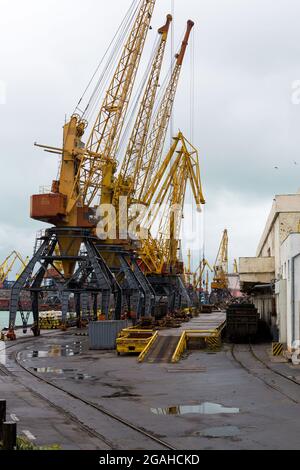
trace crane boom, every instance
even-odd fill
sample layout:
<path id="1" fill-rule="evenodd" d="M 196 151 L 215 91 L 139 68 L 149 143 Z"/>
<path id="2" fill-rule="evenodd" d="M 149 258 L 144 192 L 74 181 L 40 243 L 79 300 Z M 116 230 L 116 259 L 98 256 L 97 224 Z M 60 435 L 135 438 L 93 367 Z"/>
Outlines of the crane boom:
<path id="1" fill-rule="evenodd" d="M 185 198 L 187 183 L 189 181 L 193 191 L 194 198 L 199 209 L 205 201 L 202 191 L 200 176 L 199 159 L 197 150 L 186 140 L 180 131 L 171 148 L 152 182 L 147 198 L 144 202 L 150 204 L 153 200 L 155 209 L 142 225 L 149 229 L 153 228 L 162 207 L 165 203 L 163 214 L 160 217 L 158 235 L 156 240 L 150 235 L 149 239 L 143 241 L 141 252 L 141 257 L 145 265 L 150 272 L 161 273 L 163 269 L 170 272 L 175 267 L 178 260 L 179 235 L 181 226 L 182 212 Z M 152 189 L 164 177 L 163 181 L 156 193 L 151 195 Z M 170 164 L 177 147 L 180 142 L 181 146 L 174 161 Z M 179 215 L 177 212 L 179 208 Z"/>
<path id="2" fill-rule="evenodd" d="M 24 260 L 19 252 L 15 251 L 14 251 L 10 253 L 10 254 L 2 263 L 0 266 L 0 283 L 3 283 L 7 278 L 7 277 L 12 270 L 16 262 L 19 261 L 21 265 L 21 270 L 23 270 L 27 264 L 28 258 Z"/>
<path id="3" fill-rule="evenodd" d="M 114 194 L 114 203 L 117 204 L 118 198 L 121 194 L 127 194 L 131 198 L 138 180 L 141 167 L 141 160 L 144 152 L 152 115 L 159 82 L 169 29 L 172 19 L 172 15 L 167 15 L 167 20 L 165 25 L 158 30 L 161 37 L 154 56 L 149 77 L 136 119 L 127 148 L 120 172 L 116 182 Z"/>
<path id="4" fill-rule="evenodd" d="M 120 59 L 89 137 L 79 161 L 79 165 L 75 176 L 72 191 L 73 195 L 70 199 L 67 211 L 70 211 L 79 199 L 84 206 L 91 206 L 100 201 L 95 201 L 96 197 L 101 195 L 102 203 L 111 202 L 112 180 L 117 167 L 116 160 L 116 152 L 133 88 L 142 53 L 149 28 L 156 0 L 144 0 L 142 1 Z"/>
<path id="5" fill-rule="evenodd" d="M 193 21 L 189 20 L 187 24 L 187 28 L 183 42 L 179 53 L 176 57 L 176 63 L 166 90 L 163 96 L 150 133 L 148 138 L 141 168 L 140 176 L 136 193 L 136 200 L 143 200 L 148 190 L 151 183 L 152 176 L 160 162 L 161 153 L 162 153 L 168 127 L 172 111 L 183 62 L 191 31 L 194 25 Z"/>
<path id="6" fill-rule="evenodd" d="M 218 252 L 214 266 L 214 279 L 212 283 L 212 289 L 226 289 L 228 286 L 228 277 L 227 279 L 228 273 L 228 232 L 225 228 L 219 248 Z"/>

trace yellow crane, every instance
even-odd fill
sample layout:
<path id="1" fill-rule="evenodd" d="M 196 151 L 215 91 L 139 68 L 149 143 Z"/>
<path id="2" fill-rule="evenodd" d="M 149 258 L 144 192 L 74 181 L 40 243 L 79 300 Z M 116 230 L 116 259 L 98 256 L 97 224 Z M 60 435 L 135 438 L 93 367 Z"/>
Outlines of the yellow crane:
<path id="1" fill-rule="evenodd" d="M 150 229 L 150 236 L 142 242 L 142 246 L 139 252 L 139 257 L 142 261 L 142 267 L 155 291 L 159 294 L 162 290 L 167 294 L 169 311 L 173 312 L 184 305 L 188 307 L 192 306 L 192 300 L 184 283 L 184 265 L 180 258 L 180 233 L 187 185 L 190 184 L 198 210 L 201 211 L 201 205 L 205 203 L 201 184 L 198 152 L 185 138 L 180 131 L 178 136 L 174 139 L 174 143 L 167 155 L 156 175 L 160 183 L 153 201 L 155 209 L 148 219 L 148 229 Z M 157 234 L 152 233 L 158 223 Z M 154 190 L 156 184 L 154 179 L 151 184 Z M 150 186 L 148 193 L 150 198 L 152 191 Z M 164 174 L 163 180 L 157 175 Z M 177 149 L 177 156 L 173 156 Z"/>
<path id="2" fill-rule="evenodd" d="M 235 274 L 239 274 L 238 263 L 237 259 L 235 259 L 234 262 L 233 269 L 233 273 Z"/>
<path id="3" fill-rule="evenodd" d="M 63 144 L 61 148 L 39 145 L 46 151 L 61 156 L 59 178 L 52 183 L 51 193 L 31 196 L 31 218 L 55 225 L 42 236 L 41 245 L 28 264 L 12 294 L 10 314 L 10 330 L 13 331 L 18 305 L 18 296 L 22 288 L 30 290 L 33 299 L 32 306 L 35 324 L 35 334 L 38 335 L 38 316 L 39 294 L 43 289 L 42 281 L 49 265 L 62 262 L 63 270 L 56 270 L 60 276 L 57 282 L 61 296 L 63 322 L 66 318 L 70 293 L 78 297 L 89 289 L 94 299 L 94 313 L 97 309 L 97 295 L 101 292 L 102 311 L 107 317 L 112 296 L 115 300 L 116 319 L 119 319 L 124 304 L 123 285 L 128 284 L 126 295 L 130 296 L 139 282 L 140 294 L 146 297 L 149 288 L 142 274 L 135 266 L 131 251 L 122 247 L 117 235 L 105 241 L 96 240 L 97 210 L 99 206 L 112 205 L 124 189 L 134 196 L 134 201 L 142 201 L 149 188 L 159 166 L 183 61 L 193 23 L 189 21 L 183 42 L 169 82 L 152 125 L 151 121 L 156 92 L 148 86 L 145 92 L 146 101 L 141 105 L 139 119 L 136 123 L 126 154 L 124 172 L 117 179 L 117 156 L 120 140 L 139 67 L 156 0 L 141 0 L 130 22 L 130 30 L 120 54 L 115 71 L 88 137 L 84 139 L 89 125 L 85 113 L 73 114 L 63 129 Z M 158 31 L 161 36 L 154 63 L 151 68 L 150 85 L 157 85 L 171 17 L 167 17 L 166 25 Z M 194 177 L 192 164 L 183 149 L 182 155 L 186 162 L 185 167 L 192 181 Z M 134 154 L 136 162 L 126 170 L 126 164 Z M 76 298 L 76 312 L 80 317 L 80 299 Z M 38 262 L 39 270 L 31 277 Z M 169 252 L 175 253 L 169 244 Z M 173 222 L 174 234 L 177 226 Z M 149 311 L 149 306 L 143 309 Z"/>
<path id="4" fill-rule="evenodd" d="M 148 207 L 152 201 L 155 208 L 149 216 L 147 216 L 142 225 L 150 231 L 149 239 L 143 240 L 140 255 L 145 267 L 145 272 L 149 274 L 165 274 L 176 273 L 176 267 L 179 268 L 180 273 L 183 274 L 182 266 L 178 266 L 178 256 L 180 231 L 187 184 L 189 181 L 198 210 L 200 210 L 202 204 L 206 203 L 203 195 L 200 174 L 200 169 L 198 152 L 192 144 L 179 132 L 170 150 L 166 156 L 152 181 L 145 198 L 144 202 Z M 158 233 L 157 237 L 151 236 L 151 231 L 160 213 Z M 172 160 L 177 150 L 177 155 L 172 163 Z M 164 209 L 161 215 L 161 208 Z"/>
<path id="5" fill-rule="evenodd" d="M 70 201 L 70 206 L 81 198 L 87 206 L 91 207 L 94 202 L 98 203 L 99 199 L 102 204 L 111 203 L 114 189 L 113 181 L 117 167 L 116 154 L 120 137 L 129 103 L 146 38 L 148 33 L 156 0 L 143 0 L 141 4 L 123 51 L 122 55 L 101 107 L 86 145 L 86 152 L 81 160 L 77 174 L 73 181 L 73 196 Z M 76 194 L 78 185 L 81 189 L 81 195 Z"/>
<path id="6" fill-rule="evenodd" d="M 121 168 L 115 183 L 113 203 L 117 208 L 120 196 L 127 196 L 129 207 L 133 199 L 140 175 L 148 135 L 156 97 L 159 85 L 159 81 L 165 52 L 170 25 L 172 20 L 172 16 L 168 14 L 166 24 L 157 31 L 160 37 L 152 63 L 150 74 L 145 89 L 129 141 Z"/>
<path id="7" fill-rule="evenodd" d="M 110 269 L 95 245 L 97 220 L 96 211 L 100 204 L 111 204 L 117 168 L 117 152 L 129 105 L 147 35 L 150 30 L 152 15 L 157 0 L 140 0 L 134 10 L 131 8 L 116 40 L 117 47 L 112 48 L 109 66 L 113 67 L 113 59 L 117 61 L 115 70 L 101 105 L 97 106 L 97 97 L 104 82 L 99 82 L 84 111 L 79 114 L 73 114 L 63 128 L 63 143 L 61 147 L 55 147 L 35 144 L 46 151 L 60 156 L 60 168 L 58 180 L 53 181 L 50 194 L 35 194 L 31 199 L 31 218 L 53 225 L 41 239 L 41 243 L 13 289 L 10 306 L 10 330 L 13 335 L 19 296 L 22 289 L 29 289 L 32 295 L 32 309 L 35 323 L 34 334 L 39 335 L 39 295 L 44 290 L 43 280 L 49 265 L 54 266 L 54 262 L 62 262 L 63 271 L 57 270 L 59 277 L 55 282 L 61 296 L 63 322 L 67 318 L 69 296 L 73 292 L 76 297 L 84 296 L 89 284 L 92 297 L 94 316 L 97 312 L 97 295 L 101 292 L 102 312 L 108 316 L 112 294 L 115 300 L 116 319 L 120 318 L 122 304 L 121 289 L 116 276 Z M 86 139 L 88 124 L 86 117 L 94 108 L 98 109 L 97 116 Z M 80 317 L 80 299 L 76 298 L 76 313 Z M 130 269 L 125 259 L 122 268 L 130 274 Z M 118 46 L 125 37 L 122 49 Z"/>
<path id="8" fill-rule="evenodd" d="M 0 267 L 0 282 L 2 285 L 4 281 L 6 281 L 8 276 L 13 269 L 16 262 L 19 261 L 20 265 L 21 265 L 19 270 L 16 275 L 16 278 L 18 278 L 26 266 L 28 259 L 28 257 L 24 260 L 20 253 L 16 251 L 12 251 L 1 264 Z"/>
<path id="9" fill-rule="evenodd" d="M 181 47 L 180 51 L 176 56 L 175 66 L 171 75 L 169 82 L 163 95 L 148 138 L 147 143 L 142 162 L 140 176 L 136 190 L 135 195 L 136 200 L 141 201 L 145 199 L 151 185 L 152 179 L 158 168 L 160 163 L 160 159 L 164 145 L 167 131 L 172 113 L 175 98 L 184 59 L 191 31 L 194 25 L 193 21 L 189 20 L 187 24 L 187 29 Z"/>
<path id="10" fill-rule="evenodd" d="M 215 302 L 219 300 L 225 300 L 223 299 L 229 295 L 228 286 L 228 232 L 225 228 L 219 248 L 215 263 L 213 268 L 214 270 L 214 276 L 213 281 L 211 284 L 211 289 L 212 291 L 211 296 L 212 300 L 214 298 Z"/>
<path id="11" fill-rule="evenodd" d="M 191 249 L 188 249 L 187 260 L 187 264 L 185 268 L 185 280 L 187 285 L 190 286 L 191 284 L 191 279 L 193 274 L 191 270 L 192 269 L 191 264 Z"/>
<path id="12" fill-rule="evenodd" d="M 200 263 L 198 267 L 193 276 L 193 285 L 194 289 L 198 289 L 203 287 L 203 276 L 206 269 L 208 269 L 207 272 L 207 275 L 210 269 L 210 272 L 214 272 L 208 261 L 204 258 Z"/>
<path id="13" fill-rule="evenodd" d="M 70 120 L 65 124 L 63 132 L 63 148 L 57 148 L 46 146 L 41 146 L 47 151 L 61 154 L 61 163 L 59 180 L 53 182 L 51 194 L 36 195 L 31 198 L 31 218 L 44 221 L 59 227 L 72 227 L 93 228 L 96 224 L 95 213 L 93 209 L 101 204 L 111 204 L 113 195 L 115 174 L 117 169 L 117 163 L 116 154 L 128 107 L 150 24 L 156 0 L 143 0 L 140 4 L 114 74 L 109 86 L 86 144 L 82 140 L 88 124 L 85 119 L 77 115 L 73 115 Z M 74 271 L 76 263 L 71 259 L 78 255 L 82 241 L 81 237 L 71 240 L 65 233 L 64 237 L 59 237 L 60 252 L 68 255 L 69 259 L 62 260 L 65 277 L 71 277 Z"/>

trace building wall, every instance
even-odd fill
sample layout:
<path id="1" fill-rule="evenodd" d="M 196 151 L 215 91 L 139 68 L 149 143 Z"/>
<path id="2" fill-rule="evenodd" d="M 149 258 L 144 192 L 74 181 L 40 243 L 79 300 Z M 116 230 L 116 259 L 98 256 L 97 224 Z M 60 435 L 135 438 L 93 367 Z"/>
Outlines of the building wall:
<path id="1" fill-rule="evenodd" d="M 249 257 L 245 258 L 239 258 L 239 268 L 240 280 L 242 287 L 248 283 L 260 284 L 258 283 L 266 284 L 270 283 L 274 279 L 275 261 L 274 257 Z"/>
<path id="2" fill-rule="evenodd" d="M 281 267 L 280 280 L 276 290 L 278 297 L 279 312 L 281 335 L 280 335 L 282 342 L 287 343 L 288 349 L 292 350 L 294 341 L 300 341 L 300 233 L 291 233 L 281 246 Z M 285 290 L 282 283 L 286 283 L 286 288 Z"/>
<path id="3" fill-rule="evenodd" d="M 279 341 L 284 344 L 287 344 L 287 283 L 286 279 L 282 279 L 276 283 L 276 294 L 275 296 L 276 300 L 277 322 L 278 327 L 279 331 Z"/>
<path id="4" fill-rule="evenodd" d="M 280 276 L 281 262 L 281 251 L 280 251 L 282 243 L 284 242 L 291 232 L 295 232 L 298 231 L 300 220 L 300 213 L 296 212 L 297 213 L 279 213 L 273 223 L 270 231 L 266 239 L 262 245 L 259 256 L 264 257 L 271 256 L 275 258 L 275 276 L 278 280 Z"/>
<path id="5" fill-rule="evenodd" d="M 266 322 L 270 328 L 271 330 L 275 323 L 275 316 L 276 312 L 275 311 L 274 296 L 270 293 L 263 293 L 261 294 L 255 295 L 252 299 L 254 304 L 258 311 L 260 315 L 260 318 Z"/>

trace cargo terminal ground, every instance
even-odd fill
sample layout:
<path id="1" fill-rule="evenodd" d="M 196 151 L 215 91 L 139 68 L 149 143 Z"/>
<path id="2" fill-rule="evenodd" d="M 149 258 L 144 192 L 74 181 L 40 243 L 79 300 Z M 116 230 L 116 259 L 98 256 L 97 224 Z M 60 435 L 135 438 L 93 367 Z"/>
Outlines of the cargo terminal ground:
<path id="1" fill-rule="evenodd" d="M 62 449 L 199 449 L 298 449 L 300 426 L 298 418 L 300 402 L 299 396 L 300 378 L 298 368 L 271 356 L 270 344 L 236 345 L 225 343 L 219 351 L 195 350 L 187 352 L 179 363 L 139 363 L 136 355 L 117 356 L 115 351 L 92 351 L 88 349 L 88 336 L 76 336 L 76 331 L 71 330 L 66 333 L 50 331 L 35 339 L 23 338 L 13 343 L 2 343 L 0 355 L 1 360 L 0 377 L 2 399 L 7 399 L 7 412 L 10 419 L 17 420 L 19 430 L 37 446 L 47 446 L 59 443 Z"/>

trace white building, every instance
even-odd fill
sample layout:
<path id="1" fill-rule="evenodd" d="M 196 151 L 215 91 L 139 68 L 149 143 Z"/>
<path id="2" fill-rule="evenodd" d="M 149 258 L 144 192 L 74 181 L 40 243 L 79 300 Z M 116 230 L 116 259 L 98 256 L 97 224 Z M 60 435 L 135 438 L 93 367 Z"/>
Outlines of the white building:
<path id="1" fill-rule="evenodd" d="M 278 317 L 280 332 L 280 341 L 288 345 L 287 346 L 290 351 L 294 346 L 296 341 L 300 341 L 300 233 L 291 233 L 281 245 L 281 275 L 276 284 L 276 296 L 278 296 Z"/>
<path id="2" fill-rule="evenodd" d="M 295 276 L 292 284 L 290 284 L 288 273 L 293 259 L 300 251 L 295 240 L 300 237 L 300 193 L 287 195 L 279 195 L 274 198 L 273 205 L 257 250 L 257 256 L 253 258 L 240 258 L 240 264 L 239 268 L 241 285 L 241 289 L 251 296 L 261 316 L 267 323 L 271 329 L 275 339 L 291 347 L 292 339 L 299 339 L 293 335 L 293 328 L 299 332 L 300 296 L 298 300 L 298 283 L 300 295 L 300 276 Z M 297 269 L 298 257 L 293 262 L 294 269 Z M 293 308 L 293 302 L 298 302 Z M 293 323 L 294 314 L 296 318 Z M 292 294 L 296 296 L 292 298 Z"/>

